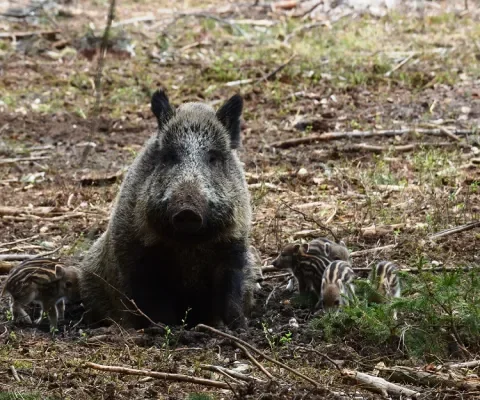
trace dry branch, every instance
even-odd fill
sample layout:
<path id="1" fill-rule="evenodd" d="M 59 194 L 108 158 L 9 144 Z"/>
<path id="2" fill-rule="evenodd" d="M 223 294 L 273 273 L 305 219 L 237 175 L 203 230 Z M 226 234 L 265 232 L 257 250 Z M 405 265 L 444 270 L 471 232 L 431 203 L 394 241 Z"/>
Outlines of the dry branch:
<path id="1" fill-rule="evenodd" d="M 52 157 L 48 156 L 41 156 L 37 157 L 32 157 L 14 158 L 10 158 L 0 159 L 0 165 L 5 164 L 9 164 L 23 162 L 29 162 L 43 160 L 49 159 Z"/>
<path id="2" fill-rule="evenodd" d="M 354 144 L 345 146 L 341 149 L 344 151 L 369 151 L 377 153 L 390 152 L 406 152 L 429 147 L 444 147 L 459 146 L 459 143 L 445 142 L 434 143 L 424 142 L 414 143 L 404 145 L 390 146 L 383 146 L 371 145 L 366 143 Z"/>
<path id="3" fill-rule="evenodd" d="M 397 224 L 387 225 L 372 225 L 368 227 L 360 228 L 360 231 L 363 237 L 372 237 L 383 236 L 395 231 L 395 230 L 405 228 L 405 224 L 401 223 Z"/>
<path id="4" fill-rule="evenodd" d="M 330 21 L 323 21 L 311 23 L 301 26 L 293 30 L 290 34 L 286 35 L 285 40 L 284 38 L 284 43 L 288 43 L 293 37 L 300 33 L 319 27 L 323 26 L 327 26 L 331 27 L 332 25 L 337 23 L 343 19 L 352 15 L 352 13 L 347 13 L 343 15 L 334 20 Z"/>
<path id="5" fill-rule="evenodd" d="M 407 128 L 407 129 L 390 130 L 368 131 L 331 132 L 330 132 L 298 138 L 294 138 L 270 143 L 270 147 L 279 148 L 289 148 L 298 146 L 304 144 L 310 144 L 319 141 L 324 141 L 337 140 L 347 138 L 352 138 L 385 137 L 391 137 L 415 133 L 427 135 L 442 135 L 445 133 L 440 129 Z M 462 130 L 458 129 L 451 132 L 456 135 L 463 136 L 474 133 L 473 129 Z"/>
<path id="6" fill-rule="evenodd" d="M 445 365 L 446 367 L 454 369 L 459 368 L 470 368 L 480 366 L 480 360 L 473 360 L 475 361 L 471 361 L 459 363 L 450 363 Z"/>
<path id="7" fill-rule="evenodd" d="M 62 247 L 59 247 L 51 251 L 35 255 L 29 254 L 1 254 L 0 257 L 0 262 L 3 261 L 21 261 L 34 259 L 48 256 L 55 253 L 59 251 Z"/>
<path id="8" fill-rule="evenodd" d="M 413 52 L 399 63 L 393 68 L 389 71 L 385 73 L 385 76 L 388 77 L 394 72 L 401 68 L 403 66 L 411 60 L 416 54 L 417 53 Z"/>
<path id="9" fill-rule="evenodd" d="M 27 238 L 20 239 L 16 240 L 10 242 L 0 243 L 0 248 L 3 247 L 24 242 L 36 239 L 41 235 L 34 235 L 34 236 Z"/>
<path id="10" fill-rule="evenodd" d="M 295 54 L 291 56 L 287 61 L 280 65 L 270 72 L 263 77 L 259 79 L 256 83 L 260 83 L 263 81 L 267 81 L 275 77 L 276 74 L 282 70 L 295 58 L 296 54 Z"/>
<path id="11" fill-rule="evenodd" d="M 276 272 L 280 270 L 275 267 L 271 265 L 269 265 L 265 267 L 262 267 L 262 273 Z"/>
<path id="12" fill-rule="evenodd" d="M 39 31 L 30 31 L 8 32 L 1 32 L 0 35 L 0 39 L 5 38 L 22 38 L 30 36 L 49 36 L 54 35 L 60 33 L 60 31 L 58 30 L 52 30 L 44 31 L 46 30 L 41 30 Z"/>
<path id="13" fill-rule="evenodd" d="M 211 19 L 224 25 L 231 27 L 233 31 L 235 31 L 242 36 L 247 36 L 246 32 L 233 22 L 228 20 L 223 19 L 217 16 L 213 15 L 209 13 L 201 13 L 203 12 L 197 13 L 194 12 L 190 13 L 180 13 L 175 16 L 173 20 L 164 27 L 161 33 L 164 36 L 171 26 L 181 19 L 189 17 Z"/>
<path id="14" fill-rule="evenodd" d="M 353 252 L 350 254 L 352 257 L 356 257 L 364 255 L 369 253 L 376 252 L 388 249 L 392 249 L 396 247 L 398 245 L 396 244 L 390 244 L 392 245 L 387 245 L 379 247 L 369 249 L 361 250 Z"/>
<path id="15" fill-rule="evenodd" d="M 34 215 L 19 215 L 21 216 L 4 215 L 2 218 L 6 220 L 19 221 L 24 221 L 37 220 L 54 222 L 58 221 L 62 221 L 86 216 L 86 214 L 82 212 L 74 212 L 52 217 L 42 217 Z"/>
<path id="16" fill-rule="evenodd" d="M 219 366 L 212 365 L 206 364 L 200 364 L 200 368 L 214 372 L 218 372 L 222 371 L 229 375 L 230 375 L 235 378 L 250 382 L 255 381 L 263 383 L 267 383 L 266 382 L 260 379 L 241 373 L 232 370 Z"/>
<path id="17" fill-rule="evenodd" d="M 166 373 L 154 371 L 142 370 L 135 369 L 124 367 L 102 365 L 90 362 L 87 362 L 84 367 L 107 372 L 113 372 L 130 375 L 146 376 L 170 381 L 185 382 L 218 388 L 225 389 L 230 389 L 237 386 L 236 384 L 229 384 L 222 382 L 180 374 Z"/>
<path id="18" fill-rule="evenodd" d="M 454 373 L 447 374 L 439 372 L 430 372 L 416 369 L 404 366 L 396 366 L 391 368 L 382 368 L 382 371 L 388 372 L 390 379 L 399 382 L 411 383 L 415 385 L 421 385 L 431 387 L 452 387 L 461 390 L 476 390 L 480 389 L 480 384 L 473 381 L 464 380 L 462 375 L 455 377 Z"/>
<path id="19" fill-rule="evenodd" d="M 323 224 L 319 222 L 314 218 L 297 209 L 282 201 L 282 204 L 289 209 L 303 216 L 304 220 L 307 222 L 315 223 L 321 229 L 330 233 L 336 242 L 338 242 L 338 239 L 333 230 L 329 228 Z"/>
<path id="20" fill-rule="evenodd" d="M 227 338 L 233 341 L 237 344 L 240 344 L 253 351 L 257 354 L 261 356 L 265 359 L 285 369 L 294 374 L 307 381 L 316 387 L 318 387 L 318 383 L 312 379 L 306 376 L 284 364 L 268 356 L 254 347 L 248 343 L 232 335 L 227 334 L 212 327 L 202 324 L 200 324 L 195 328 L 207 330 L 214 333 Z"/>
<path id="21" fill-rule="evenodd" d="M 447 229 L 436 233 L 429 236 L 429 239 L 433 239 L 432 240 L 447 236 L 458 233 L 473 229 L 480 226 L 480 221 L 475 221 L 456 227 Z"/>
<path id="22" fill-rule="evenodd" d="M 274 380 L 274 377 L 257 361 L 251 354 L 246 347 L 238 343 L 234 343 L 239 349 L 243 351 L 249 360 L 263 373 L 271 380 Z"/>
<path id="23" fill-rule="evenodd" d="M 133 24 L 135 24 L 139 22 L 151 22 L 155 20 L 155 16 L 152 14 L 148 15 L 142 16 L 119 21 L 114 23 L 112 23 L 112 27 L 116 27 L 128 25 Z"/>
<path id="24" fill-rule="evenodd" d="M 10 368 L 10 370 L 14 378 L 17 382 L 21 382 L 21 380 L 18 374 L 14 365 L 11 365 Z"/>
<path id="25" fill-rule="evenodd" d="M 388 392 L 389 393 L 399 396 L 410 396 L 414 398 L 418 397 L 421 393 L 398 385 L 390 382 L 384 379 L 379 377 L 375 377 L 364 373 L 352 370 L 346 369 L 341 370 L 342 375 L 351 378 L 355 380 L 363 385 L 365 385 L 367 389 L 380 393 L 384 396 L 388 396 Z"/>

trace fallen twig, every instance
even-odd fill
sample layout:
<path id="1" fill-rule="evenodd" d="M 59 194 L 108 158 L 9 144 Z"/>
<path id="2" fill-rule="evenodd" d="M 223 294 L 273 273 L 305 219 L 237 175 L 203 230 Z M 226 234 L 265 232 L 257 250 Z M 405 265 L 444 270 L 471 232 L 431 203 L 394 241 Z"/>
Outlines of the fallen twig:
<path id="1" fill-rule="evenodd" d="M 70 219 L 83 217 L 88 215 L 82 212 L 74 212 L 52 217 L 43 217 L 36 215 L 23 215 L 17 216 L 7 215 L 3 215 L 2 218 L 6 220 L 19 221 L 28 221 L 33 220 L 52 221 L 50 222 L 58 221 L 62 221 Z"/>
<path id="2" fill-rule="evenodd" d="M 231 370 L 220 366 L 211 365 L 207 364 L 200 364 L 200 368 L 203 369 L 215 372 L 219 372 L 222 371 L 235 378 L 243 380 L 249 382 L 258 381 L 256 382 L 266 383 L 266 382 L 258 378 L 234 371 Z"/>
<path id="3" fill-rule="evenodd" d="M 48 156 L 41 156 L 37 157 L 26 157 L 14 158 L 10 158 L 0 159 L 0 165 L 3 164 L 8 164 L 24 162 L 29 162 L 43 160 L 49 159 L 52 157 Z"/>
<path id="4" fill-rule="evenodd" d="M 394 67 L 389 71 L 385 73 L 385 76 L 388 77 L 394 72 L 396 71 L 409 62 L 416 54 L 417 53 L 413 52 Z"/>
<path id="5" fill-rule="evenodd" d="M 34 235 L 34 236 L 27 238 L 20 239 L 16 240 L 10 242 L 0 243 L 0 247 L 3 247 L 24 242 L 36 239 L 41 235 Z"/>
<path id="6" fill-rule="evenodd" d="M 70 211 L 66 208 L 44 207 L 37 207 L 33 208 L 27 207 L 18 207 L 4 206 L 0 206 L 0 215 L 18 215 L 22 214 L 43 216 L 57 214 Z"/>
<path id="7" fill-rule="evenodd" d="M 263 281 L 279 278 L 283 278 L 292 276 L 293 275 L 289 272 L 285 273 L 283 273 L 275 275 L 271 275 L 263 278 Z M 262 274 L 263 272 L 263 267 L 262 269 Z"/>
<path id="8" fill-rule="evenodd" d="M 30 31 L 8 32 L 1 32 L 0 35 L 0 39 L 5 38 L 21 38 L 31 36 L 47 36 L 54 35 L 60 33 L 60 31 L 58 30 L 51 30 L 49 31 L 42 30 L 38 31 Z"/>
<path id="9" fill-rule="evenodd" d="M 432 240 L 447 236 L 458 233 L 473 229 L 480 226 L 480 221 L 475 221 L 456 227 L 447 229 L 436 233 L 429 236 L 429 239 L 433 239 Z"/>
<path id="10" fill-rule="evenodd" d="M 478 390 L 479 384 L 475 382 L 471 382 L 462 379 L 464 377 L 459 377 L 460 379 L 455 379 L 455 376 L 451 373 L 447 374 L 439 372 L 432 372 L 420 370 L 404 366 L 397 366 L 389 368 L 382 368 L 381 371 L 388 372 L 389 378 L 398 382 L 402 382 L 411 383 L 415 385 L 422 385 L 432 387 L 453 387 L 459 390 Z"/>
<path id="11" fill-rule="evenodd" d="M 156 323 L 138 307 L 133 299 L 128 299 L 129 301 L 134 307 L 137 312 L 149 321 L 152 325 L 164 330 L 166 329 L 166 325 L 165 325 L 161 323 Z"/>
<path id="12" fill-rule="evenodd" d="M 174 18 L 174 19 L 163 28 L 161 34 L 165 34 L 169 29 L 173 25 L 181 19 L 189 17 L 211 19 L 224 25 L 231 27 L 233 31 L 235 31 L 242 36 L 247 36 L 246 32 L 237 25 L 231 21 L 223 19 L 217 16 L 211 14 L 205 13 L 178 13 Z M 154 28 L 156 27 L 151 27 Z"/>
<path id="13" fill-rule="evenodd" d="M 246 347 L 236 342 L 235 345 L 241 350 L 242 350 L 249 360 L 263 373 L 271 380 L 275 380 L 275 378 L 257 361 L 248 350 Z"/>
<path id="14" fill-rule="evenodd" d="M 330 132 L 307 136 L 299 138 L 294 138 L 271 143 L 269 147 L 280 148 L 290 148 L 304 144 L 308 144 L 321 141 L 337 140 L 347 138 L 358 138 L 377 137 L 381 136 L 390 137 L 410 134 L 411 133 L 415 133 L 427 135 L 441 135 L 445 133 L 439 129 L 410 128 L 405 129 L 391 130 L 365 131 L 334 132 Z M 452 132 L 456 135 L 465 136 L 473 133 L 475 130 L 467 129 L 459 129 Z"/>
<path id="15" fill-rule="evenodd" d="M 289 209 L 303 216 L 304 220 L 307 222 L 314 223 L 320 228 L 325 231 L 329 232 L 333 237 L 336 242 L 338 242 L 338 239 L 333 230 L 329 228 L 323 224 L 318 222 L 317 220 L 301 211 L 291 206 L 287 203 L 283 201 L 282 200 L 282 204 Z"/>
<path id="16" fill-rule="evenodd" d="M 319 236 L 324 231 L 321 229 L 309 229 L 307 230 L 302 230 L 294 233 L 293 235 L 293 239 L 295 240 L 299 239 L 312 237 Z"/>
<path id="17" fill-rule="evenodd" d="M 295 58 L 296 54 L 295 54 L 291 56 L 287 61 L 280 65 L 270 72 L 263 77 L 256 81 L 258 82 L 255 83 L 260 83 L 264 81 L 267 81 L 275 77 L 276 74 L 282 70 Z"/>
<path id="18" fill-rule="evenodd" d="M 48 256 L 57 252 L 63 247 L 61 246 L 51 251 L 43 253 L 37 255 L 27 254 L 1 254 L 0 257 L 0 261 L 19 261 L 30 260 Z"/>
<path id="19" fill-rule="evenodd" d="M 444 142 L 436 143 L 423 142 L 419 143 L 413 143 L 404 145 L 390 146 L 382 146 L 372 145 L 365 143 L 347 145 L 342 148 L 342 151 L 369 151 L 377 153 L 381 153 L 390 151 L 393 152 L 406 152 L 429 147 L 443 147 L 458 146 L 458 143 Z"/>
<path id="20" fill-rule="evenodd" d="M 232 24 L 241 25 L 259 26 L 266 27 L 270 27 L 274 26 L 278 24 L 278 22 L 276 21 L 265 19 L 261 20 L 253 19 L 231 19 L 227 21 Z"/>
<path id="21" fill-rule="evenodd" d="M 314 380 L 306 376 L 284 364 L 268 356 L 254 347 L 248 343 L 232 335 L 227 334 L 212 327 L 202 324 L 200 324 L 195 328 L 207 330 L 219 335 L 227 338 L 234 341 L 236 344 L 240 344 L 253 351 L 267 360 L 281 367 L 298 376 L 312 384 L 316 387 L 318 387 L 318 383 Z"/>
<path id="22" fill-rule="evenodd" d="M 280 270 L 275 267 L 271 265 L 269 265 L 261 268 L 262 272 L 263 273 L 276 272 Z"/>
<path id="23" fill-rule="evenodd" d="M 362 255 L 374 252 L 377 252 L 388 249 L 392 249 L 396 247 L 398 245 L 396 244 L 389 244 L 391 245 L 387 245 L 379 247 L 368 249 L 356 251 L 351 253 L 350 255 L 351 257 L 355 257 L 362 256 Z"/>
<path id="24" fill-rule="evenodd" d="M 444 132 L 443 133 L 457 142 L 461 142 L 461 140 L 458 136 L 453 133 L 448 129 L 446 127 L 440 126 L 439 127 L 440 131 Z"/>
<path id="25" fill-rule="evenodd" d="M 238 86 L 255 82 L 255 79 L 248 78 L 250 79 L 244 79 L 240 80 L 232 81 L 225 83 L 225 86 L 230 87 Z"/>
<path id="26" fill-rule="evenodd" d="M 302 14 L 297 17 L 299 17 L 303 20 L 305 20 L 309 17 L 312 12 L 316 10 L 319 6 L 324 4 L 324 1 L 322 0 L 314 4 L 307 10 Z"/>
<path id="27" fill-rule="evenodd" d="M 446 367 L 454 369 L 459 368 L 470 368 L 480 366 L 480 360 L 475 360 L 473 361 L 464 362 L 458 363 L 450 363 L 443 365 Z"/>
<path id="28" fill-rule="evenodd" d="M 372 224 L 371 226 L 360 228 L 360 233 L 361 231 L 362 236 L 367 237 L 378 236 L 382 236 L 395 231 L 396 230 L 401 229 L 406 227 L 407 226 L 403 223 L 398 223 L 400 224 L 384 225 L 376 225 Z"/>
<path id="29" fill-rule="evenodd" d="M 21 382 L 21 380 L 18 374 L 14 365 L 11 365 L 10 368 L 10 370 L 14 378 L 17 382 Z"/>
<path id="30" fill-rule="evenodd" d="M 339 371 L 342 372 L 342 370 L 340 366 L 331 358 L 325 354 L 318 351 L 318 350 L 312 348 L 308 348 L 302 347 L 298 349 L 304 351 L 308 352 L 312 352 L 327 360 L 329 362 Z"/>
<path id="31" fill-rule="evenodd" d="M 398 385 L 390 382 L 384 379 L 379 377 L 375 377 L 364 373 L 352 370 L 346 369 L 341 370 L 342 375 L 353 379 L 365 386 L 367 388 L 376 392 L 380 393 L 384 396 L 388 396 L 388 393 L 394 394 L 398 396 L 410 396 L 414 398 L 418 397 L 422 393 Z"/>
<path id="32" fill-rule="evenodd" d="M 343 19 L 348 17 L 352 15 L 352 13 L 347 13 L 343 15 L 342 15 L 336 19 L 331 21 L 323 21 L 311 23 L 304 25 L 294 29 L 290 34 L 286 35 L 285 40 L 284 38 L 284 43 L 288 43 L 291 39 L 300 33 L 313 29 L 318 27 L 327 26 L 331 27 L 334 23 L 335 24 L 339 22 Z"/>
<path id="33" fill-rule="evenodd" d="M 117 22 L 112 23 L 112 27 L 116 27 L 128 25 L 133 24 L 140 22 L 150 22 L 155 20 L 155 16 L 152 14 L 148 15 L 142 16 L 119 21 Z"/>
<path id="34" fill-rule="evenodd" d="M 90 362 L 86 362 L 84 367 L 107 372 L 113 372 L 130 375 L 146 376 L 165 380 L 181 382 L 185 382 L 224 389 L 230 389 L 232 385 L 235 387 L 239 385 L 234 384 L 228 384 L 224 382 L 201 378 L 180 374 L 167 373 L 145 370 L 141 370 L 124 367 L 102 365 Z"/>
<path id="35" fill-rule="evenodd" d="M 286 35 L 284 39 L 284 43 L 288 43 L 293 37 L 302 32 L 313 29 L 319 27 L 325 26 L 329 26 L 331 22 L 327 21 L 318 21 L 320 22 L 315 22 L 304 25 L 294 29 L 290 34 Z"/>
<path id="36" fill-rule="evenodd" d="M 80 165 L 83 166 L 87 158 L 92 147 L 90 144 L 92 141 L 93 134 L 97 132 L 99 125 L 99 120 L 101 96 L 101 81 L 105 58 L 108 46 L 108 42 L 110 31 L 115 15 L 115 8 L 116 0 L 110 0 L 110 2 L 106 25 L 103 34 L 100 47 L 100 51 L 97 62 L 97 65 L 94 83 L 95 89 L 95 101 L 92 112 L 91 118 L 94 122 L 93 127 L 88 136 L 87 141 L 88 145 L 84 149 Z"/>

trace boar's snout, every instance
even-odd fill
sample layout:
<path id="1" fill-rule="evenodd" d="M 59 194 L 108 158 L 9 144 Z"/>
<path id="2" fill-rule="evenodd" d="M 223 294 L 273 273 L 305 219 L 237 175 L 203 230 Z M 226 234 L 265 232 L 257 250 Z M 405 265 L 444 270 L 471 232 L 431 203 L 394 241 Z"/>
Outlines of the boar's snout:
<path id="1" fill-rule="evenodd" d="M 174 228 L 178 231 L 182 233 L 195 233 L 199 231 L 203 224 L 203 218 L 198 212 L 193 209 L 189 208 L 185 208 L 175 213 L 172 218 L 172 223 Z"/>
<path id="2" fill-rule="evenodd" d="M 208 203 L 202 190 L 193 182 L 184 182 L 178 186 L 169 200 L 168 211 L 170 222 L 175 231 L 181 234 L 185 234 L 189 235 L 198 233 L 205 225 L 207 221 L 205 221 L 207 214 Z"/>

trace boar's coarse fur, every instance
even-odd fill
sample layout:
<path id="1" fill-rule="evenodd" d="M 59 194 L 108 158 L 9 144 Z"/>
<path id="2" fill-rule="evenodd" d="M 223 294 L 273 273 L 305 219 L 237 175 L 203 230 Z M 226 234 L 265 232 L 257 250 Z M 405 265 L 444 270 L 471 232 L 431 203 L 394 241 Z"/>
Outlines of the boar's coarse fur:
<path id="1" fill-rule="evenodd" d="M 174 111 L 164 91 L 156 91 L 152 98 L 152 110 L 158 121 L 158 131 L 148 141 L 129 169 L 116 200 L 106 232 L 95 242 L 84 259 L 81 286 L 83 299 L 91 322 L 112 319 L 126 326 L 141 327 L 149 324 L 147 319 L 139 314 L 128 299 L 133 299 L 137 307 L 154 321 L 166 324 L 180 324 L 185 317 L 189 326 L 199 323 L 219 324 L 223 322 L 233 327 L 244 326 L 243 301 L 245 270 L 250 267 L 248 252 L 251 217 L 250 199 L 242 165 L 236 153 L 240 143 L 240 120 L 243 104 L 242 98 L 238 95 L 233 96 L 216 112 L 208 105 L 201 103 L 185 103 Z"/>

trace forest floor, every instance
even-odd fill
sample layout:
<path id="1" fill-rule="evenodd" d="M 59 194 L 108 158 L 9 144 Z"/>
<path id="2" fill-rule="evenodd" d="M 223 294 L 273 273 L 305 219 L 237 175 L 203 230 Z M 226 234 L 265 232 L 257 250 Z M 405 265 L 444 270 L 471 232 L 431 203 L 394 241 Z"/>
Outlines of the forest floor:
<path id="1" fill-rule="evenodd" d="M 369 311 L 360 307 L 363 318 L 318 321 L 295 295 L 286 290 L 286 277 L 278 272 L 266 273 L 247 332 L 233 333 L 261 351 L 316 381 L 317 386 L 259 356 L 258 360 L 276 378 L 272 382 L 229 340 L 208 331 L 126 331 L 117 327 L 94 330 L 77 323 L 81 314 L 71 308 L 72 319 L 52 338 L 46 322 L 38 328 L 17 326 L 10 321 L 6 298 L 0 302 L 0 399 L 183 399 L 236 398 L 267 399 L 382 398 L 347 375 L 346 370 L 375 374 L 421 393 L 418 398 L 480 398 L 479 365 L 466 369 L 451 369 L 446 363 L 480 358 L 479 315 L 455 307 L 463 298 L 480 299 L 478 275 L 480 234 L 476 228 L 435 238 L 434 233 L 480 220 L 480 146 L 478 133 L 480 118 L 480 8 L 471 2 L 468 12 L 463 9 L 464 1 L 426 2 L 424 13 L 395 11 L 383 16 L 352 12 L 306 15 L 301 11 L 218 1 L 178 2 L 176 13 L 169 9 L 170 1 L 117 3 L 111 46 L 105 59 L 99 110 L 94 110 L 98 46 L 106 21 L 108 2 L 84 0 L 81 6 L 48 4 L 25 17 L 5 17 L 7 6 L 0 24 L 0 261 L 2 272 L 17 263 L 4 255 L 45 253 L 60 248 L 55 255 L 79 258 L 105 227 L 124 172 L 157 124 L 150 110 L 150 96 L 157 87 L 165 87 L 173 104 L 201 100 L 217 106 L 237 91 L 245 97 L 242 152 L 254 210 L 252 240 L 267 264 L 285 243 L 321 236 L 342 239 L 354 254 L 355 268 L 367 268 L 380 259 L 396 261 L 402 268 L 474 268 L 459 278 L 458 289 L 447 299 L 430 292 L 432 314 L 408 308 L 393 324 L 377 314 L 375 329 L 368 323 Z M 233 389 L 219 389 L 197 384 L 98 371 L 85 367 L 86 362 L 189 375 L 229 382 Z M 404 291 L 406 298 L 420 298 L 436 279 L 412 272 Z M 397 366 L 445 378 L 449 382 L 398 379 L 392 369 Z M 245 383 L 205 369 L 205 364 L 239 370 L 258 380 Z M 84 164 L 81 155 L 90 143 L 94 144 Z M 417 337 L 423 337 L 422 348 L 415 348 Z M 428 280 L 418 287 L 419 275 Z M 128 19 L 147 16 L 134 23 Z"/>

